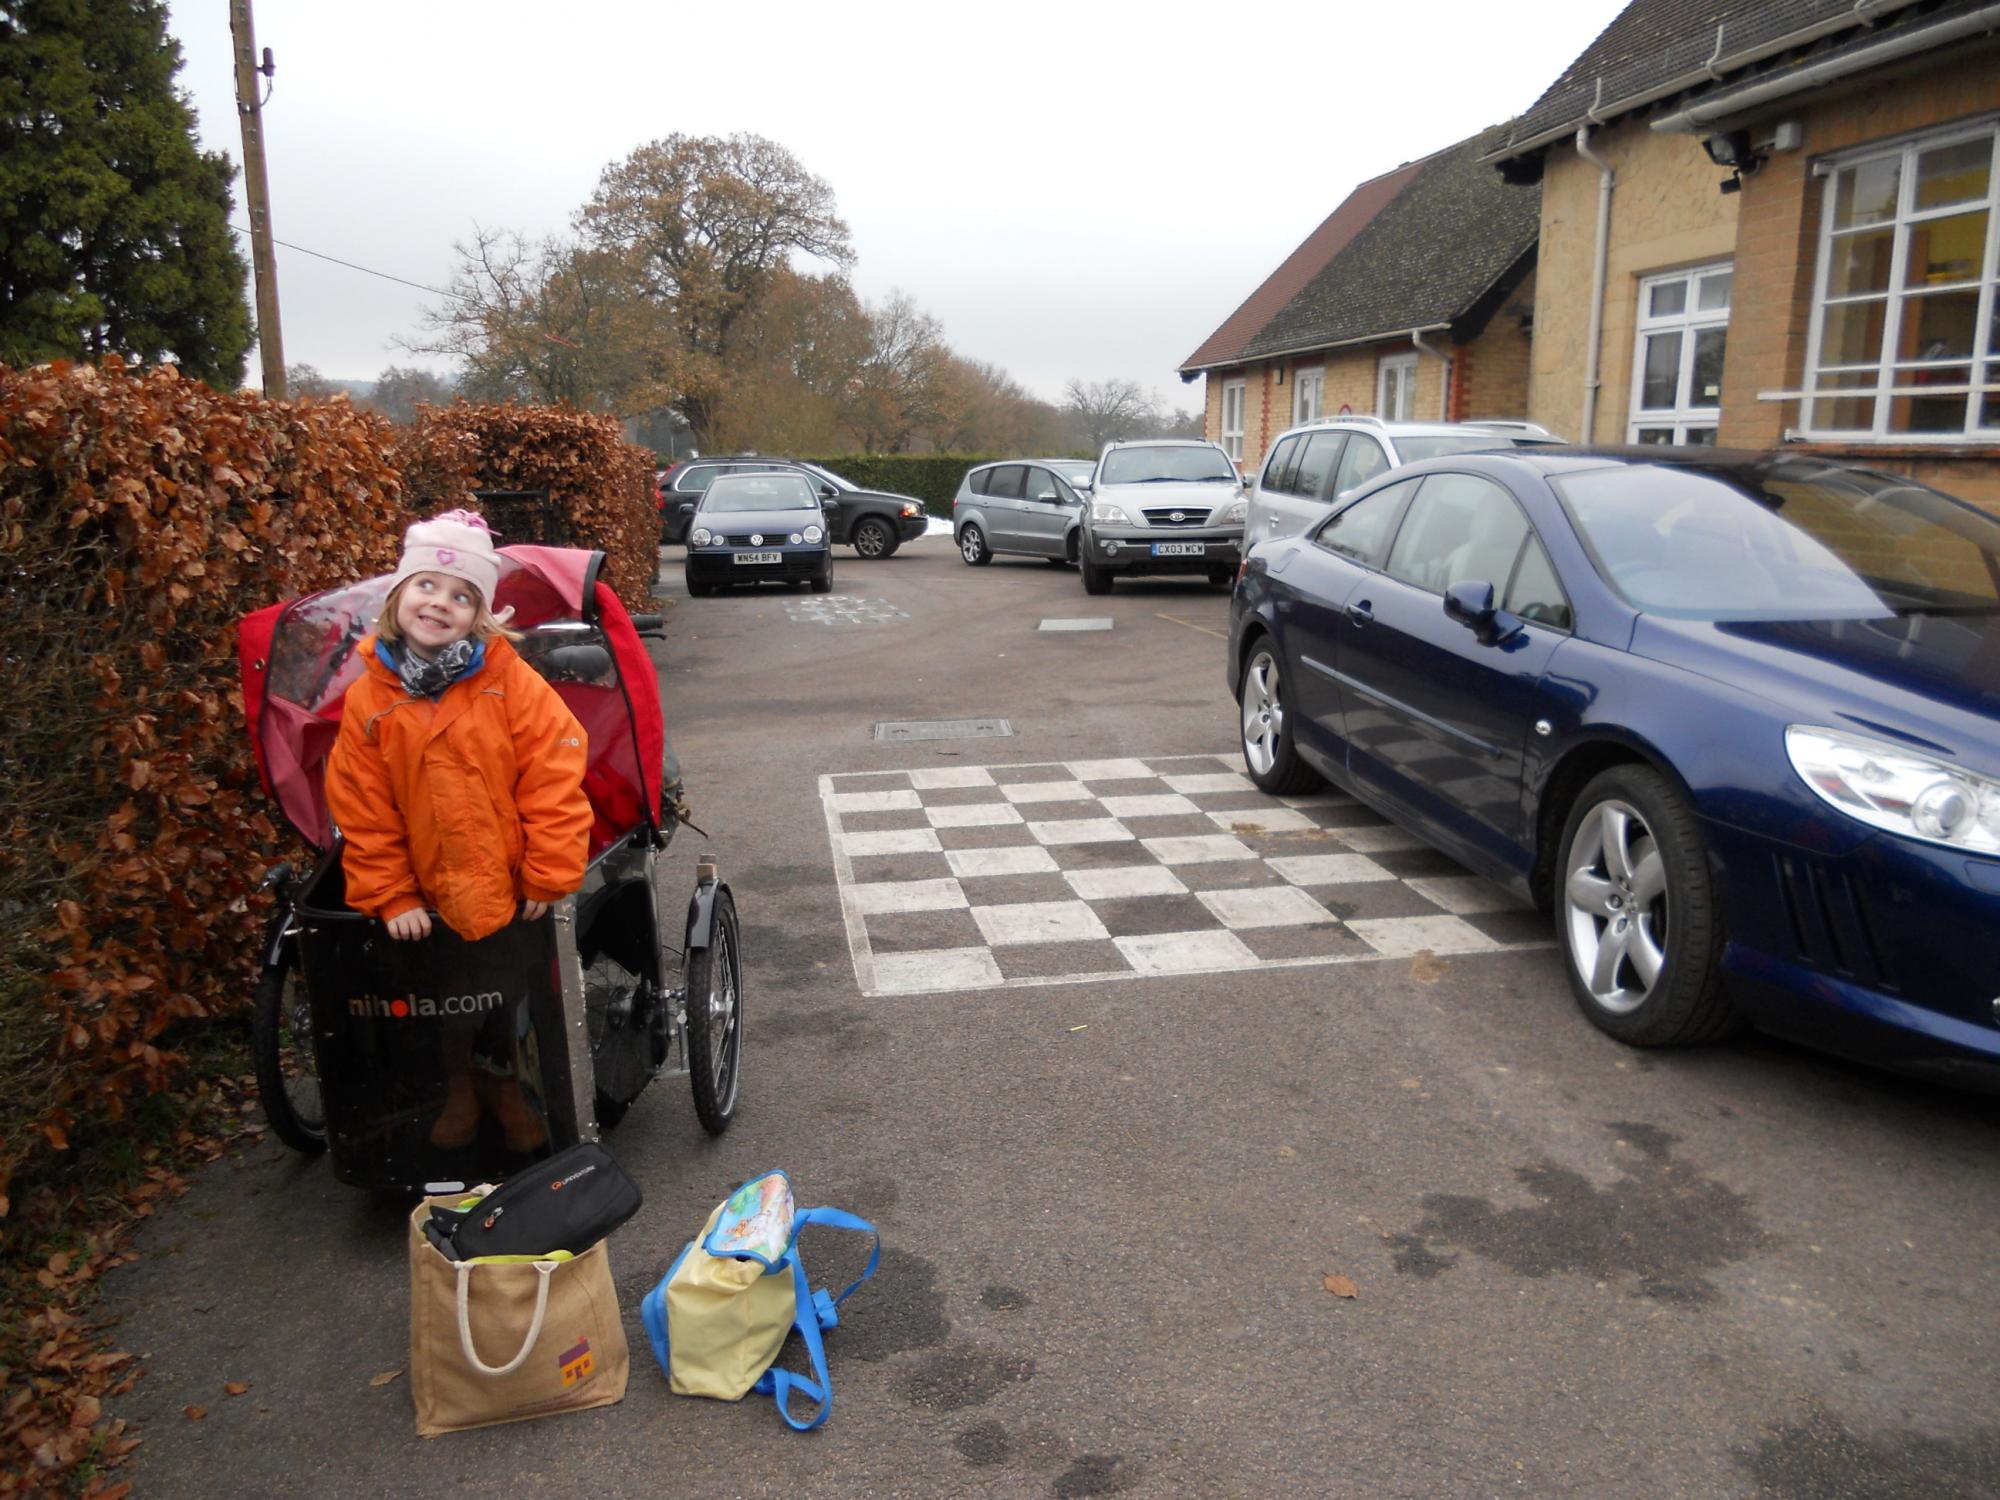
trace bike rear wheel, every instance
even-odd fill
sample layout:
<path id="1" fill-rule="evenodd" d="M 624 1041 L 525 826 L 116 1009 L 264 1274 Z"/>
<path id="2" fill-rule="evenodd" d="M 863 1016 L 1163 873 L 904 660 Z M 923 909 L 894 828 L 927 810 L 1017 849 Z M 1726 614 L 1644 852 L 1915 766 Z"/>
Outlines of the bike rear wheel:
<path id="1" fill-rule="evenodd" d="M 290 1149 L 310 1155 L 326 1150 L 325 1108 L 314 1061 L 309 1005 L 294 954 L 285 960 L 266 968 L 255 992 L 252 1026 L 253 1051 L 260 1101 L 273 1132 Z"/>
<path id="2" fill-rule="evenodd" d="M 734 1116 L 740 1093 L 742 1002 L 739 925 L 731 896 L 725 889 L 717 891 L 707 947 L 689 951 L 686 969 L 686 1024 L 683 1038 L 695 1110 L 705 1131 L 720 1136 Z"/>

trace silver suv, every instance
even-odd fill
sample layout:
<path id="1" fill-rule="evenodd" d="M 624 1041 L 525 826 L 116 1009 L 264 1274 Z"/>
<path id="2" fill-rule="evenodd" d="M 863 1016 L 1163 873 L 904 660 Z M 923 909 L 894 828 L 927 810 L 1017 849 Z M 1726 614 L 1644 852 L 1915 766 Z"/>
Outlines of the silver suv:
<path id="1" fill-rule="evenodd" d="M 1245 509 L 1244 482 L 1220 445 L 1200 440 L 1151 439 L 1108 443 L 1099 457 L 1080 529 L 1079 560 L 1084 590 L 1091 594 L 1109 593 L 1118 574 L 1203 573 L 1212 585 L 1231 584 L 1243 547 Z"/>
<path id="2" fill-rule="evenodd" d="M 1468 424 L 1391 422 L 1368 416 L 1326 418 L 1285 431 L 1272 445 L 1250 493 L 1245 530 L 1247 544 L 1299 534 L 1348 493 L 1394 466 L 1455 453 L 1519 446 L 1556 444 L 1562 441 L 1534 424 L 1514 421 Z"/>

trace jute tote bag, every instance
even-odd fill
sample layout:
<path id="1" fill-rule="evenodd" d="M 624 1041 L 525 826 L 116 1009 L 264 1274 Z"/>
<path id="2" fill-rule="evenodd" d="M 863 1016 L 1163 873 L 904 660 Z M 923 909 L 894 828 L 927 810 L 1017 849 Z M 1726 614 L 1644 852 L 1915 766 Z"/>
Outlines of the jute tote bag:
<path id="1" fill-rule="evenodd" d="M 629 1374 L 629 1354 L 603 1240 L 573 1259 L 452 1261 L 430 1244 L 422 1229 L 433 1205 L 456 1205 L 462 1197 L 426 1199 L 410 1214 L 408 1244 L 411 1298 L 410 1371 L 418 1434 L 428 1436 L 615 1403 L 624 1397 Z"/>

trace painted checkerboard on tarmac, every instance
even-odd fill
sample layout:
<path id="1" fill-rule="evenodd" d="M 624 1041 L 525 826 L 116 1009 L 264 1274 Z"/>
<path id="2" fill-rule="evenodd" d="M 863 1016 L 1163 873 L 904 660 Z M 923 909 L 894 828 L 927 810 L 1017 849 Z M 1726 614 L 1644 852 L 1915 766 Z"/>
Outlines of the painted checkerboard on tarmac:
<path id="1" fill-rule="evenodd" d="M 1275 799 L 1256 790 L 1234 756 L 1208 754 L 924 768 L 821 776 L 820 791 L 856 976 L 863 994 L 876 996 L 1333 964 L 1430 954 L 1464 954 L 1546 946 L 1546 922 L 1503 889 L 1478 877 L 1341 793 Z"/>

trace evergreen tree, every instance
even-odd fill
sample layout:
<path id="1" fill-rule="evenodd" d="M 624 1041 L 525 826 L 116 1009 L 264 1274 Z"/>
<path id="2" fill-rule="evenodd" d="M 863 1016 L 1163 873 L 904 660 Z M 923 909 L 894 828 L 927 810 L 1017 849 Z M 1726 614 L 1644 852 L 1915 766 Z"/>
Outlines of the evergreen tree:
<path id="1" fill-rule="evenodd" d="M 247 268 L 228 227 L 234 167 L 226 156 L 197 149 L 193 108 L 174 81 L 181 65 L 180 46 L 167 35 L 163 0 L 0 0 L 0 179 L 0 362 L 18 367 L 50 359 L 118 353 L 150 362 L 172 359 L 191 375 L 224 387 L 240 383 L 252 334 L 245 298 Z"/>

